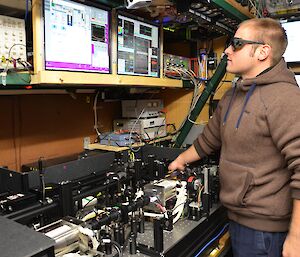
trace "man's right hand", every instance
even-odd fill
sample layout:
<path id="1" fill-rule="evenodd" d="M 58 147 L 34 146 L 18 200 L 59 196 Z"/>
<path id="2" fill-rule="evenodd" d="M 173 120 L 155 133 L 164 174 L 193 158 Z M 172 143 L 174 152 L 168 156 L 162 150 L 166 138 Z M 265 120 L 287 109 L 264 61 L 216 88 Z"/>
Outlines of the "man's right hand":
<path id="1" fill-rule="evenodd" d="M 182 157 L 179 155 L 173 162 L 172 161 L 168 167 L 168 170 L 171 171 L 179 170 L 182 171 L 185 169 L 186 164 Z"/>
<path id="2" fill-rule="evenodd" d="M 180 154 L 168 167 L 169 171 L 173 171 L 178 170 L 183 171 L 185 168 L 186 164 L 199 160 L 200 160 L 200 157 L 197 152 L 193 144 L 191 147 L 190 147 L 185 151 Z"/>

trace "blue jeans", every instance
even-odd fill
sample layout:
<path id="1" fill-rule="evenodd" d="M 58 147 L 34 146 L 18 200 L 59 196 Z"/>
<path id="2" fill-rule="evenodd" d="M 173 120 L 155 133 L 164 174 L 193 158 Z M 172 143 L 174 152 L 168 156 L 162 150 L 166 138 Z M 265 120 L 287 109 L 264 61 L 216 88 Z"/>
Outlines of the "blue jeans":
<path id="1" fill-rule="evenodd" d="M 288 232 L 265 232 L 249 228 L 245 226 L 239 224 L 233 221 L 230 221 L 229 226 L 229 231 L 230 235 L 233 254 L 234 257 L 282 257 L 282 249 L 287 233 Z"/>

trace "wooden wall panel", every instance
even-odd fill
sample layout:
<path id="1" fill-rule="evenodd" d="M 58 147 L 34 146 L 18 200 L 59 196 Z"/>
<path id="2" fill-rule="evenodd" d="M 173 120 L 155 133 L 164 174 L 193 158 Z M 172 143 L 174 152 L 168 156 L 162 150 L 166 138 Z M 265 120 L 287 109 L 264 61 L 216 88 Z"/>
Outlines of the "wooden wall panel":
<path id="1" fill-rule="evenodd" d="M 4 166 L 8 165 L 14 167 L 14 165 L 17 161 L 16 156 L 16 146 L 15 133 L 15 129 L 14 122 L 15 124 L 14 113 L 15 107 L 14 105 L 15 101 L 13 100 L 17 97 L 0 97 L 0 166 L 4 165 Z"/>
<path id="2" fill-rule="evenodd" d="M 167 120 L 166 118 L 167 123 L 175 123 L 176 128 L 178 129 L 184 120 L 188 113 L 188 112 L 192 97 L 192 90 L 176 89 L 166 89 L 161 93 L 161 97 L 163 100 L 166 112 L 167 112 Z M 206 104 L 196 121 L 198 123 L 206 123 L 208 119 L 208 105 Z"/>
<path id="3" fill-rule="evenodd" d="M 0 121 L 2 125 L 0 132 L 0 165 L 4 165 L 15 170 L 19 170 L 22 164 L 36 161 L 39 157 L 50 158 L 73 154 L 83 151 L 83 138 L 88 136 L 93 140 L 96 138 L 94 128 L 93 103 L 93 96 L 87 95 L 75 95 L 76 99 L 74 99 L 69 95 L 24 95 L 20 96 L 0 96 Z M 98 127 L 101 132 L 112 130 L 112 119 L 119 117 L 120 111 L 120 102 L 98 102 Z"/>

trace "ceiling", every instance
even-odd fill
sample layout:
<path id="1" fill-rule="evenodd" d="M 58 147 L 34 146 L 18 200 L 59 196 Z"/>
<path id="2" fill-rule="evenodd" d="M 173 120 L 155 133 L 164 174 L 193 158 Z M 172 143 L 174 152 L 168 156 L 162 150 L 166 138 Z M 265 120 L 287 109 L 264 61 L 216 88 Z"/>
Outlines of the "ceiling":
<path id="1" fill-rule="evenodd" d="M 227 2 L 234 2 L 235 4 L 248 6 L 250 10 L 250 2 L 266 2 L 264 1 L 232 0 L 220 1 L 222 0 L 152 0 L 150 6 L 134 10 L 130 10 L 126 9 L 127 1 L 133 1 L 131 0 L 76 0 L 83 2 L 88 1 L 108 6 L 112 8 L 122 9 L 135 15 L 140 16 L 146 19 L 155 21 L 163 24 L 164 28 L 168 31 L 167 34 L 180 40 L 184 39 L 193 40 L 214 38 L 223 35 L 233 34 L 238 24 L 242 21 L 249 18 Z M 25 18 L 26 6 L 26 2 L 28 2 L 28 8 L 30 12 L 31 0 L 1 0 L 0 7 L 0 14 L 21 18 Z M 275 1 L 273 0 L 266 0 L 267 3 Z"/>

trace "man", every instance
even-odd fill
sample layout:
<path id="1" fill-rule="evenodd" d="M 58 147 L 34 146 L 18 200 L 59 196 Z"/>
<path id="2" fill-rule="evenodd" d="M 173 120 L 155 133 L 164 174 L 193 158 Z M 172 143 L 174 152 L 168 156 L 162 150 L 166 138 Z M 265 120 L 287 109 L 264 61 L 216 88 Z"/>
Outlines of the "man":
<path id="1" fill-rule="evenodd" d="M 230 222 L 229 230 L 231 238 L 233 252 L 235 257 L 252 257 L 256 256 L 275 257 L 279 256 L 290 257 L 300 256 L 300 106 L 300 92 L 293 73 L 287 69 L 285 61 L 282 57 L 287 45 L 287 38 L 284 30 L 278 22 L 269 18 L 253 19 L 241 23 L 225 53 L 228 57 L 227 66 L 227 71 L 239 75 L 239 79 L 232 89 L 228 90 L 222 98 L 216 111 L 201 135 L 197 138 L 192 146 L 176 158 L 169 166 L 169 170 L 183 170 L 186 164 L 195 161 L 220 149 L 221 153 L 220 162 L 220 200 L 227 209 Z"/>

